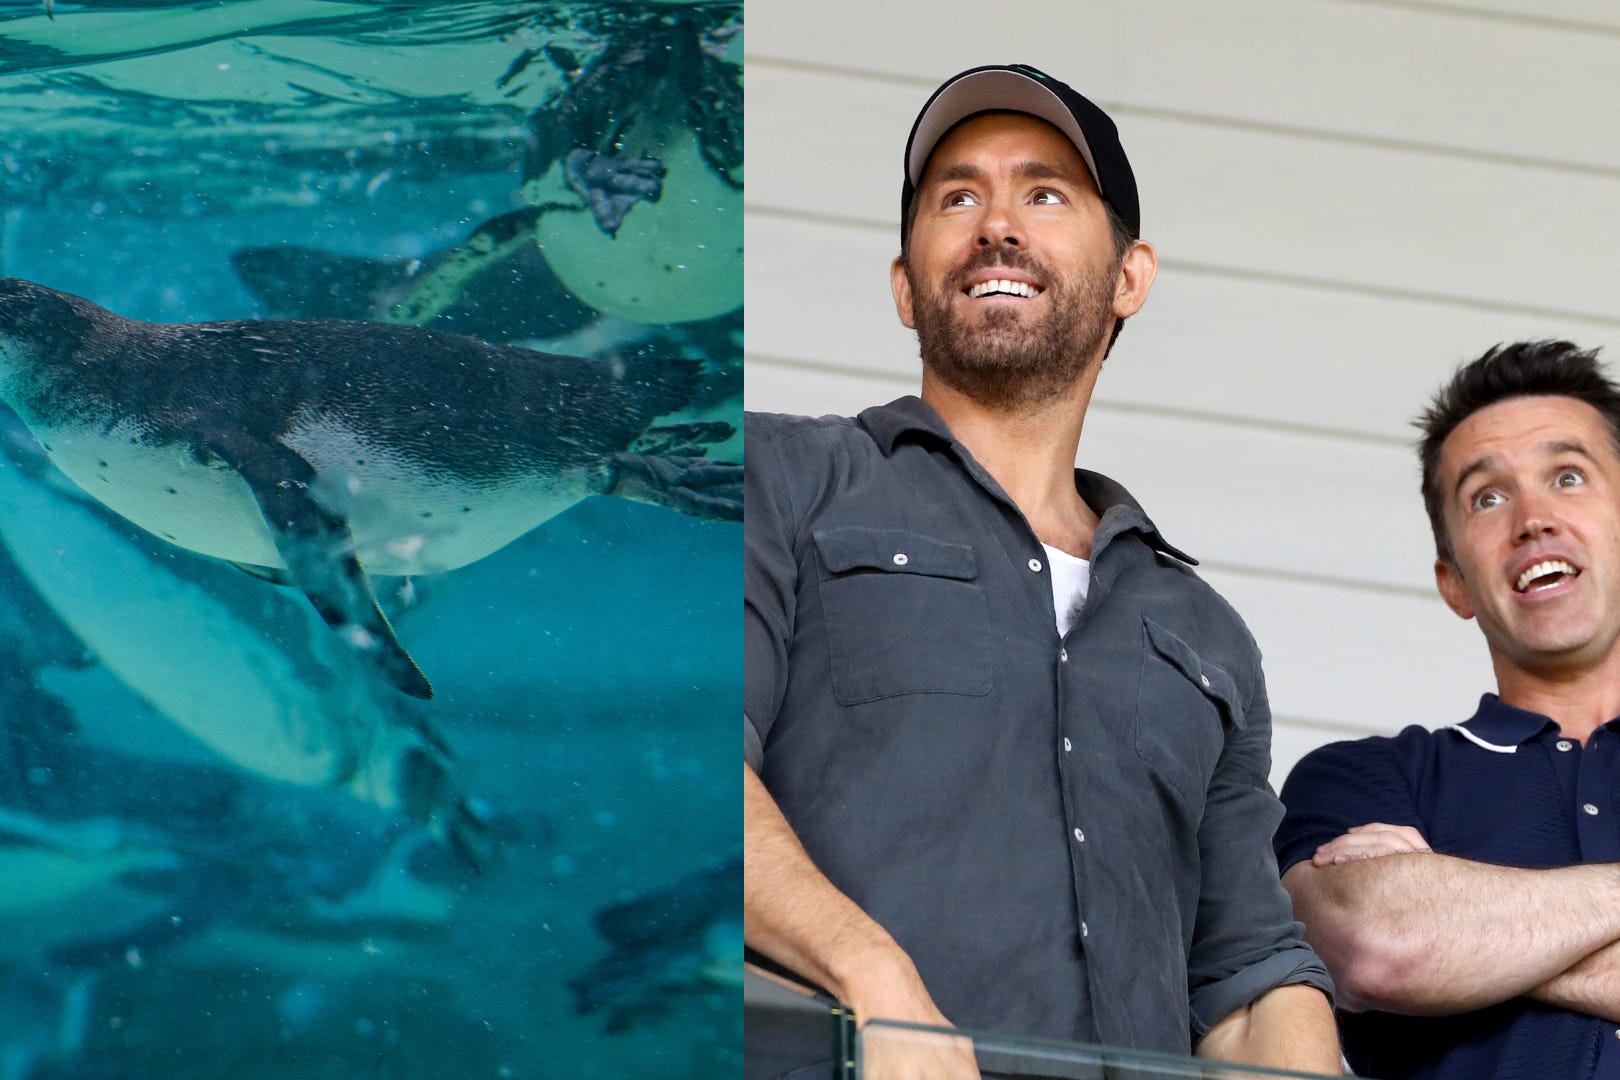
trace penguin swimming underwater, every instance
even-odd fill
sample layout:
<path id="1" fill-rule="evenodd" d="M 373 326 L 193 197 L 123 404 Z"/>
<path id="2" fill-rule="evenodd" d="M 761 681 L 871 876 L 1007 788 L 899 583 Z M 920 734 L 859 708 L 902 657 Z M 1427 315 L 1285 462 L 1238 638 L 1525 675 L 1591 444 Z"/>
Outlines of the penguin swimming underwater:
<path id="1" fill-rule="evenodd" d="M 235 250 L 230 259 L 234 272 L 270 315 L 306 318 L 354 318 L 422 326 L 498 342 L 556 338 L 580 330 L 598 317 L 597 312 L 570 293 L 550 270 L 533 238 L 534 225 L 546 208 L 530 207 L 484 221 L 463 241 L 418 258 L 370 258 L 284 244 Z"/>
<path id="2" fill-rule="evenodd" d="M 739 855 L 683 875 L 676 881 L 598 910 L 592 921 L 612 951 L 570 982 L 576 1014 L 607 1011 L 606 1030 L 614 1034 L 663 1014 L 689 1012 L 692 996 L 712 997 L 716 1005 L 734 1011 L 743 969 L 741 917 L 735 900 L 743 887 L 743 860 Z"/>
<path id="3" fill-rule="evenodd" d="M 295 583 L 348 643 L 371 657 L 402 692 L 428 699 L 433 691 L 378 607 L 367 576 L 448 571 L 486 556 L 590 494 L 613 494 L 720 521 L 741 518 L 741 467 L 733 463 L 627 452 L 658 416 L 682 406 L 698 381 L 697 362 L 672 362 L 632 376 L 603 361 L 543 354 L 413 327 L 335 320 L 272 320 L 155 324 L 124 318 L 89 301 L 20 279 L 0 279 L 0 398 L 20 416 L 58 468 L 97 500 L 142 528 L 176 545 Z"/>

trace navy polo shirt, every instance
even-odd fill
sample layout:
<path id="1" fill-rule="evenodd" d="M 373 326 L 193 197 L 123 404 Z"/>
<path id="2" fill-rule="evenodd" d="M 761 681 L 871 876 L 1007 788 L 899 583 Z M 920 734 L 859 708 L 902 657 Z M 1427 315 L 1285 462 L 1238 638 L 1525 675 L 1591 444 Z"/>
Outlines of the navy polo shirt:
<path id="1" fill-rule="evenodd" d="M 1281 792 L 1287 814 L 1274 839 L 1280 867 L 1285 872 L 1350 827 L 1375 821 L 1417 827 L 1436 853 L 1527 869 L 1620 861 L 1620 719 L 1598 729 L 1587 744 L 1563 738 L 1554 720 L 1514 708 L 1487 693 L 1471 721 L 1432 731 L 1413 725 L 1396 736 L 1330 744 L 1307 755 L 1293 770 Z M 1516 998 L 1485 1009 L 1446 1017 L 1412 1017 L 1374 1011 L 1340 1014 L 1346 1056 L 1359 1074 L 1387 1079 L 1457 1080 L 1539 1078 L 1620 1080 L 1620 1024 Z"/>

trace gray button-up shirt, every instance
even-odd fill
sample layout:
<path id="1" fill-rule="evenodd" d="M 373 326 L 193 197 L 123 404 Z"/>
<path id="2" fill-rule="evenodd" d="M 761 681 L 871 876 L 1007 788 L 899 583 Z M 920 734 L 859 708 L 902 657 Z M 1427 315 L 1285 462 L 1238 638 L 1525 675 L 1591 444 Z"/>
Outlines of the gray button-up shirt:
<path id="1" fill-rule="evenodd" d="M 1076 487 L 1101 518 L 1093 543 L 1090 595 L 1069 635 L 1059 639 L 1043 548 L 1016 507 L 920 399 L 906 398 L 849 419 L 749 415 L 746 421 L 745 752 L 818 867 L 908 951 L 941 1010 L 959 1026 L 1186 1053 L 1211 1024 L 1278 984 L 1306 983 L 1329 990 L 1328 975 L 1301 937 L 1269 848 L 1282 809 L 1268 785 L 1270 719 L 1256 646 L 1236 613 L 1186 565 L 1124 489 L 1102 476 L 1077 470 Z"/>

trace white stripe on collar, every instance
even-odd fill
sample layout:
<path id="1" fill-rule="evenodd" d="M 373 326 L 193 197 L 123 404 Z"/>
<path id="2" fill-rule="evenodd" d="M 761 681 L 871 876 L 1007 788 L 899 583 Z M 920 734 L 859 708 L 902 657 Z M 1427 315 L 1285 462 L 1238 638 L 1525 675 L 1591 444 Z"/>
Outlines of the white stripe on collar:
<path id="1" fill-rule="evenodd" d="M 1485 740 L 1461 725 L 1450 725 L 1441 730 L 1453 730 L 1462 735 L 1465 739 L 1486 750 L 1497 753 L 1511 754 L 1516 752 L 1519 746 L 1515 745 L 1504 746 L 1492 743 Z"/>

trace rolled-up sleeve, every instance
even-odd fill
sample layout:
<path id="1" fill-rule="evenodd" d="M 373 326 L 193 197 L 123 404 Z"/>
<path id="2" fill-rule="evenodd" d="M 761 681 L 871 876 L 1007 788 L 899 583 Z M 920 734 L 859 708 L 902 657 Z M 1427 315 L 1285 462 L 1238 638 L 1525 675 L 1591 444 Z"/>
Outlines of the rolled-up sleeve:
<path id="1" fill-rule="evenodd" d="M 1324 965 L 1303 939 L 1303 926 L 1293 918 L 1291 904 L 1280 882 L 1271 839 L 1282 816 L 1282 805 L 1269 786 L 1271 718 L 1262 676 L 1256 667 L 1252 677 L 1253 692 L 1240 726 L 1235 724 L 1218 761 L 1198 835 L 1202 872 L 1194 938 L 1188 965 L 1190 1027 L 1194 1044 L 1218 1021 L 1279 985 L 1306 984 L 1332 994 L 1332 984 Z"/>
<path id="2" fill-rule="evenodd" d="M 791 537 L 791 507 L 779 449 L 764 418 L 749 414 L 745 419 L 745 507 L 744 602 L 744 719 L 745 761 L 757 772 L 763 765 L 763 746 L 784 697 L 787 674 L 787 650 L 796 607 L 797 569 Z"/>

